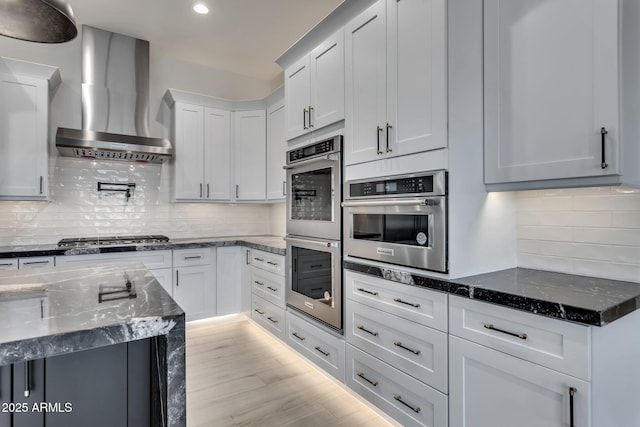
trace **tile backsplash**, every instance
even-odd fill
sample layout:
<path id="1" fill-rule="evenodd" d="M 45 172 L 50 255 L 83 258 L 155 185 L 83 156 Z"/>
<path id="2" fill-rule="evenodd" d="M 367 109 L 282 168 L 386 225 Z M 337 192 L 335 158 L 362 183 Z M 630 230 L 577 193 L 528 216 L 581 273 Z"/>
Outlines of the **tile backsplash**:
<path id="1" fill-rule="evenodd" d="M 257 204 L 171 203 L 170 188 L 170 167 L 164 165 L 90 160 L 50 156 L 49 201 L 45 202 L 20 201 L 16 202 L 0 201 L 0 246 L 13 246 L 55 243 L 62 238 L 71 237 L 134 234 L 165 234 L 172 238 L 245 235 L 252 234 L 270 234 L 279 232 L 281 221 L 272 215 L 279 215 L 282 210 L 277 205 Z M 98 181 L 112 183 L 136 183 L 136 189 L 127 203 L 123 192 L 97 192 Z"/>
<path id="2" fill-rule="evenodd" d="M 518 266 L 523 267 L 636 282 L 640 282 L 640 190 L 616 187 L 527 191 L 517 193 L 517 232 Z"/>

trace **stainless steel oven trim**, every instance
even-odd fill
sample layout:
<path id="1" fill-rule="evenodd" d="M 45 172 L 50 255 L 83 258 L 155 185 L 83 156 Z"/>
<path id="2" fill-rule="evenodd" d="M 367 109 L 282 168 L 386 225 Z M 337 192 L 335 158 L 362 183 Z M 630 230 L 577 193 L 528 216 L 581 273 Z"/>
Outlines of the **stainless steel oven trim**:
<path id="1" fill-rule="evenodd" d="M 347 181 L 343 185 L 344 190 L 343 194 L 346 201 L 350 200 L 373 199 L 391 199 L 412 197 L 435 196 L 442 196 L 447 194 L 447 176 L 446 171 L 442 170 L 426 173 L 416 173 L 390 176 Z M 397 194 L 374 196 L 360 196 L 350 197 L 350 184 L 355 184 L 374 181 L 387 181 L 408 178 L 423 177 L 425 176 L 433 176 L 434 178 L 433 182 L 434 186 L 433 191 L 421 193 L 403 194 Z"/>
<path id="2" fill-rule="evenodd" d="M 287 243 L 287 256 L 285 260 L 285 273 L 287 286 L 286 293 L 286 301 L 287 305 L 316 319 L 339 331 L 342 331 L 342 251 L 341 244 L 339 240 L 309 238 L 305 237 L 287 235 L 285 239 Z M 291 282 L 292 278 L 292 246 L 307 249 L 331 253 L 332 257 L 332 279 L 334 307 L 327 306 L 292 290 Z"/>
<path id="3" fill-rule="evenodd" d="M 286 154 L 286 166 L 283 167 L 286 169 L 318 159 L 321 159 L 329 157 L 334 154 L 340 154 L 342 145 L 342 135 L 336 135 L 336 136 L 320 141 L 316 141 L 305 146 L 312 145 L 329 140 L 333 140 L 333 147 L 334 147 L 332 151 L 316 155 L 316 156 L 301 160 L 289 161 L 289 152 L 295 150 L 289 150 Z"/>

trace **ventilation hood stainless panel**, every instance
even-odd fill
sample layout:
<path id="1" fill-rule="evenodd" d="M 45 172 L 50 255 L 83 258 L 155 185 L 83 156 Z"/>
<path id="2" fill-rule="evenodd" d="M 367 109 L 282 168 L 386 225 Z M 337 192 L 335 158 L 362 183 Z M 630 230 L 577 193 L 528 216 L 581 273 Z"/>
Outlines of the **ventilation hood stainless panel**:
<path id="1" fill-rule="evenodd" d="M 151 137 L 149 130 L 149 42 L 142 40 L 88 26 L 82 26 L 82 130 L 63 128 L 59 128 L 56 137 L 56 144 L 61 155 L 116 160 L 141 161 L 159 163 L 174 154 L 169 140 Z"/>

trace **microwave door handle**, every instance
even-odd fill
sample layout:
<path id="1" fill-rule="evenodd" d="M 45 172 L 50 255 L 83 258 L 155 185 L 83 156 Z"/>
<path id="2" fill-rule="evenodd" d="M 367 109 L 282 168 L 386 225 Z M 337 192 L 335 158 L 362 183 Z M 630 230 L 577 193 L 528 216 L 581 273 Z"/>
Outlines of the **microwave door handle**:
<path id="1" fill-rule="evenodd" d="M 342 207 L 355 207 L 378 206 L 430 206 L 437 202 L 429 199 L 421 198 L 420 199 L 398 200 L 377 200 L 355 201 L 346 201 L 342 203 Z"/>
<path id="2" fill-rule="evenodd" d="M 309 164 L 311 164 L 322 161 L 339 161 L 339 153 L 331 153 L 325 155 L 313 158 L 307 160 L 303 160 L 290 165 L 283 166 L 283 169 L 292 169 Z"/>

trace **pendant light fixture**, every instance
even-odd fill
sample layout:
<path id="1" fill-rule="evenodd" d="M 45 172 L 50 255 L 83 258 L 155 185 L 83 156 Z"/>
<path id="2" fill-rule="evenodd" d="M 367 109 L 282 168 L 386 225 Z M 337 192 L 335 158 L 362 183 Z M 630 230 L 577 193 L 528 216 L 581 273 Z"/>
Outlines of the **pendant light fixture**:
<path id="1" fill-rule="evenodd" d="M 28 41 L 44 43 L 61 43 L 69 41 L 76 37 L 77 31 L 72 9 L 66 0 L 0 0 L 0 35 Z"/>

